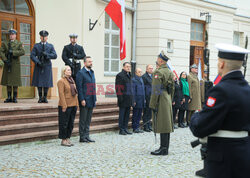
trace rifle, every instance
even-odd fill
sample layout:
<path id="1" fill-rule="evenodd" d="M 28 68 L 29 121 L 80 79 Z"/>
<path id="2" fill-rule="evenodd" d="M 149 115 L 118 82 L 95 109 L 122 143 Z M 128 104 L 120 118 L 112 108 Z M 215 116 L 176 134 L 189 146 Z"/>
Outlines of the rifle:
<path id="1" fill-rule="evenodd" d="M 246 54 L 245 59 L 243 63 L 244 71 L 244 78 L 245 78 L 247 67 L 248 54 Z M 246 36 L 245 47 L 246 50 L 248 46 L 248 36 Z"/>
<path id="2" fill-rule="evenodd" d="M 12 63 L 13 51 L 11 47 L 11 43 L 9 40 L 8 47 L 8 51 L 7 56 L 6 54 L 7 60 L 5 62 L 8 68 L 8 72 L 11 72 Z"/>

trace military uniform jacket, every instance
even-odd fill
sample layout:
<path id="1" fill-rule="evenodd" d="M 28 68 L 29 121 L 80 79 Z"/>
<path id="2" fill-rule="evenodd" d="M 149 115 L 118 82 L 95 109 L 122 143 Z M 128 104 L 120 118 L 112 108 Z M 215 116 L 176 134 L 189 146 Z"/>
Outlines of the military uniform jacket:
<path id="1" fill-rule="evenodd" d="M 200 110 L 201 108 L 201 99 L 200 84 L 199 80 L 197 76 L 191 72 L 190 73 L 187 77 L 187 80 L 189 85 L 190 97 L 191 101 L 188 105 L 188 110 Z"/>
<path id="2" fill-rule="evenodd" d="M 51 59 L 56 59 L 57 57 L 57 55 L 53 45 L 48 43 L 45 44 L 45 51 L 47 54 L 47 58 L 45 61 L 43 69 L 39 66 L 37 65 L 38 61 L 40 61 L 41 63 L 39 56 L 41 56 L 43 50 L 43 46 L 42 43 L 36 43 L 33 48 L 31 53 L 31 57 L 32 61 L 36 64 L 34 70 L 32 84 L 32 86 L 41 87 L 53 87 L 52 67 Z M 43 73 L 42 71 L 43 70 Z"/>
<path id="3" fill-rule="evenodd" d="M 158 68 L 160 69 L 156 69 L 153 74 L 152 85 L 152 92 L 149 107 L 154 110 L 157 110 L 157 118 L 154 117 L 154 111 L 153 114 L 153 128 L 155 133 L 169 133 L 173 132 L 173 123 L 172 104 L 172 100 L 174 93 L 174 82 L 173 78 L 174 74 L 164 65 L 163 65 Z M 169 88 L 170 92 L 169 94 L 166 88 Z"/>
<path id="4" fill-rule="evenodd" d="M 74 71 L 72 70 L 73 64 L 72 60 L 73 58 L 73 53 L 76 53 L 77 56 L 76 57 L 77 60 L 81 60 L 85 58 L 86 56 L 85 52 L 84 51 L 83 47 L 77 44 L 75 46 L 71 44 L 64 46 L 62 54 L 62 58 L 65 63 L 65 65 L 69 65 L 71 67 L 72 73 L 74 76 L 72 77 L 75 77 L 77 73 L 81 68 L 81 63 L 77 63 L 74 69 Z"/>
<path id="5" fill-rule="evenodd" d="M 142 75 L 143 83 L 144 81 L 145 91 L 146 107 L 149 107 L 150 97 L 151 97 L 152 85 L 152 77 L 150 77 L 150 76 L 146 71 L 146 73 Z"/>
<path id="6" fill-rule="evenodd" d="M 131 74 L 126 72 L 127 71 L 123 70 L 121 72 L 116 75 L 115 85 L 116 93 L 118 100 L 117 100 L 119 108 L 120 107 L 129 107 L 133 106 L 133 92 L 132 83 Z"/>
<path id="7" fill-rule="evenodd" d="M 11 70 L 12 71 L 8 72 L 8 66 L 6 65 L 4 65 L 1 83 L 1 85 L 10 86 L 21 86 L 21 82 L 20 61 L 20 56 L 24 55 L 25 53 L 24 49 L 21 42 L 14 40 L 15 41 L 11 42 L 11 47 L 13 51 L 12 60 L 11 58 L 12 63 L 11 66 Z M 6 56 L 9 50 L 8 43 L 10 42 L 3 42 L 0 51 L 0 58 L 3 60 L 7 60 L 7 58 Z"/>
<path id="8" fill-rule="evenodd" d="M 250 87 L 240 71 L 235 71 L 225 75 L 217 85 L 209 90 L 208 99 L 201 112 L 195 114 L 191 117 L 190 128 L 194 136 L 201 138 L 215 133 L 219 130 L 240 131 L 246 131 L 250 132 Z M 230 138 L 208 137 L 208 177 L 215 178 L 220 177 L 249 177 L 250 159 L 250 141 L 249 137 L 241 138 Z"/>

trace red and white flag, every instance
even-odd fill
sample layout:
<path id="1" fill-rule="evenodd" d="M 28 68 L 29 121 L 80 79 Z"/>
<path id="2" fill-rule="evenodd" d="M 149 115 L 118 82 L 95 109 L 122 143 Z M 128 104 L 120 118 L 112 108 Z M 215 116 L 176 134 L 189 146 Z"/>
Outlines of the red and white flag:
<path id="1" fill-rule="evenodd" d="M 105 10 L 106 12 L 118 27 L 120 30 L 120 59 L 123 60 L 126 56 L 126 48 L 125 31 L 125 0 L 111 0 L 107 6 L 106 6 Z"/>
<path id="2" fill-rule="evenodd" d="M 168 60 L 166 64 L 169 69 L 174 73 L 177 79 L 179 79 L 179 78 L 175 69 L 171 64 L 170 60 Z"/>

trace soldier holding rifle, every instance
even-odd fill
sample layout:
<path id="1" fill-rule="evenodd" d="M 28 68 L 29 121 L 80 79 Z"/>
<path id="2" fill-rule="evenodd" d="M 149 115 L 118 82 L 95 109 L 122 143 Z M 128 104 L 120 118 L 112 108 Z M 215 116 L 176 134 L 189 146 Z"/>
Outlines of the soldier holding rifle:
<path id="1" fill-rule="evenodd" d="M 0 51 L 0 57 L 4 62 L 4 66 L 2 78 L 1 85 L 7 86 L 7 92 L 8 98 L 3 102 L 5 103 L 14 102 L 12 103 L 17 103 L 17 92 L 18 86 L 21 86 L 21 82 L 20 63 L 20 56 L 24 55 L 25 53 L 24 49 L 21 42 L 16 40 L 17 31 L 13 29 L 12 29 L 10 30 L 9 31 L 9 36 L 10 40 L 7 42 L 3 42 Z M 11 96 L 13 91 L 13 99 Z"/>
<path id="2" fill-rule="evenodd" d="M 64 48 L 62 54 L 62 58 L 65 63 L 65 65 L 69 65 L 71 67 L 72 75 L 72 76 L 75 82 L 77 72 L 81 69 L 81 65 L 80 60 L 83 60 L 86 56 L 86 55 L 84 51 L 83 47 L 77 44 L 77 39 L 78 35 L 76 34 L 71 34 L 69 35 L 71 44 L 64 46 Z"/>
<path id="3" fill-rule="evenodd" d="M 156 133 L 160 133 L 160 147 L 159 149 L 152 152 L 150 153 L 153 155 L 168 155 L 169 144 L 170 138 L 170 133 L 173 132 L 173 123 L 172 104 L 172 100 L 174 93 L 174 75 L 166 65 L 166 63 L 169 59 L 166 54 L 168 54 L 166 52 L 162 51 L 159 55 L 157 61 L 159 68 L 155 70 L 153 74 L 152 83 L 152 90 L 150 102 L 149 107 L 152 109 L 153 113 L 153 131 Z"/>
<path id="4" fill-rule="evenodd" d="M 52 66 L 51 59 L 56 59 L 57 55 L 53 45 L 47 42 L 48 38 L 48 32 L 44 30 L 43 30 L 39 33 L 41 41 L 40 43 L 36 43 L 33 48 L 31 54 L 31 58 L 35 65 L 34 71 L 33 75 L 32 86 L 36 86 L 38 89 L 39 98 L 38 103 L 48 103 L 47 97 L 48 89 L 53 86 L 52 70 Z"/>

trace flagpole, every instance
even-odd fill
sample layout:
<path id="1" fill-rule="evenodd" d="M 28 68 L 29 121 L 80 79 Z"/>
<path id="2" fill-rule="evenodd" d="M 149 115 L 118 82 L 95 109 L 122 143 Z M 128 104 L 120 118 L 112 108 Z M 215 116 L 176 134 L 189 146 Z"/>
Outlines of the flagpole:
<path id="1" fill-rule="evenodd" d="M 105 8 L 104 8 L 97 20 L 93 23 L 92 23 L 90 18 L 89 20 L 89 29 L 90 31 L 93 30 L 96 24 L 102 16 L 105 11 Z"/>

